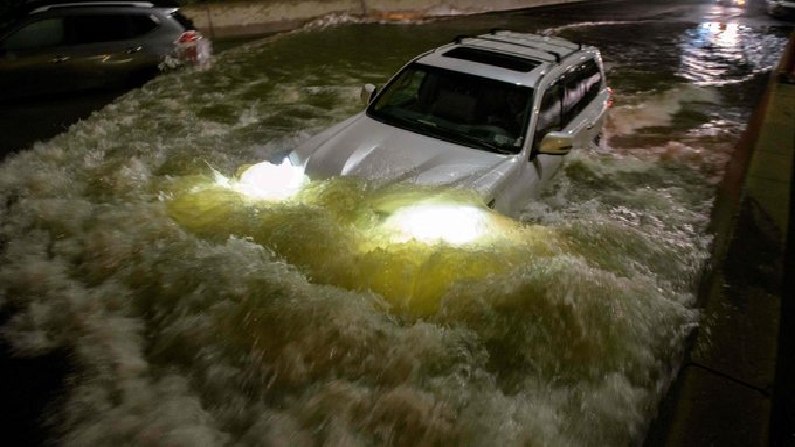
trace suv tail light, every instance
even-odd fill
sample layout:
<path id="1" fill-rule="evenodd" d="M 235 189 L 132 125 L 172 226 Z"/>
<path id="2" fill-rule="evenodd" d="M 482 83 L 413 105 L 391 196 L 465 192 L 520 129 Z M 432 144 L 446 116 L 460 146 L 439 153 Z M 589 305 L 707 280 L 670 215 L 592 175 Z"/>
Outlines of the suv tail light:
<path id="1" fill-rule="evenodd" d="M 205 68 L 209 62 L 212 51 L 211 43 L 199 31 L 189 30 L 182 33 L 174 43 L 176 56 L 180 63 L 184 64 L 197 65 Z"/>
<path id="2" fill-rule="evenodd" d="M 197 40 L 201 37 L 201 34 L 194 30 L 190 30 L 182 33 L 178 39 L 178 42 L 181 43 L 193 42 Z"/>
<path id="3" fill-rule="evenodd" d="M 182 62 L 197 63 L 199 59 L 198 48 L 198 41 L 201 37 L 201 34 L 193 30 L 189 30 L 182 33 L 177 40 L 176 43 L 178 57 Z"/>

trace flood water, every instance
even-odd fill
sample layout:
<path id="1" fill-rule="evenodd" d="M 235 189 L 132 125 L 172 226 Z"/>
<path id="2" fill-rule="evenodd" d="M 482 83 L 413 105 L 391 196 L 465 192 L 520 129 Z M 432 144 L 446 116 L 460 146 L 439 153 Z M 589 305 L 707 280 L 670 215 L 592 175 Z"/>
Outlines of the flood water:
<path id="1" fill-rule="evenodd" d="M 709 214 L 725 164 L 786 41 L 787 29 L 741 20 L 725 9 L 701 20 L 579 21 L 517 13 L 398 24 L 366 24 L 347 18 L 325 20 L 301 30 L 252 42 L 219 54 L 212 70 L 169 73 L 126 95 L 55 138 L 6 159 L 0 169 L 0 300 L 14 312 L 2 333 L 20 355 L 34 356 L 65 347 L 71 367 L 63 397 L 54 408 L 59 444 L 90 445 L 117 443 L 185 445 L 628 445 L 640 443 L 678 367 L 686 337 L 700 321 L 695 288 L 710 251 Z M 538 200 L 528 200 L 518 221 L 492 215 L 491 239 L 475 245 L 389 241 L 379 230 L 379 211 L 385 202 L 409 203 L 429 192 L 418 188 L 380 189 L 353 179 L 312 182 L 294 200 L 272 203 L 251 201 L 216 184 L 218 177 L 235 178 L 243 167 L 278 156 L 318 131 L 361 110 L 358 93 L 363 82 L 381 84 L 407 60 L 460 34 L 474 34 L 494 28 L 547 33 L 600 47 L 616 97 L 601 146 L 569 155 L 564 169 Z"/>

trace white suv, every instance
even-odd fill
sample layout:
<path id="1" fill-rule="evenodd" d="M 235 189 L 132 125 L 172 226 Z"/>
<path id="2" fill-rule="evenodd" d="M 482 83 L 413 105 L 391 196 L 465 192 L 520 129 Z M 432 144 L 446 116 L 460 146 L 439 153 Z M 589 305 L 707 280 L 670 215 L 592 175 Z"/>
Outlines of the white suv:
<path id="1" fill-rule="evenodd" d="M 380 91 L 367 84 L 363 90 L 369 101 L 366 110 L 324 131 L 305 142 L 290 154 L 291 164 L 303 165 L 309 178 L 327 178 L 335 176 L 358 176 L 383 184 L 406 182 L 474 189 L 482 198 L 483 203 L 505 214 L 514 215 L 559 168 L 565 154 L 599 140 L 604 118 L 612 95 L 606 84 L 600 52 L 596 49 L 559 38 L 494 30 L 489 34 L 457 37 L 454 42 L 425 53 L 409 62 Z"/>

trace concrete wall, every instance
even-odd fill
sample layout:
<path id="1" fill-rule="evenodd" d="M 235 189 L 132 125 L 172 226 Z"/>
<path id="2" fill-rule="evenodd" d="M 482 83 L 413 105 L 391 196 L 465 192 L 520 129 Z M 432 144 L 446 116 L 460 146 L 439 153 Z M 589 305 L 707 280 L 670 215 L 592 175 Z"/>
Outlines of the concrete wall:
<path id="1" fill-rule="evenodd" d="M 455 14 L 467 14 L 536 7 L 546 5 L 577 2 L 581 0 L 375 0 L 262 0 L 246 2 L 220 3 L 182 7 L 183 12 L 192 19 L 198 29 L 215 37 L 251 35 L 289 30 L 300 26 L 313 19 L 333 14 L 346 14 L 379 20 L 396 21 Z"/>

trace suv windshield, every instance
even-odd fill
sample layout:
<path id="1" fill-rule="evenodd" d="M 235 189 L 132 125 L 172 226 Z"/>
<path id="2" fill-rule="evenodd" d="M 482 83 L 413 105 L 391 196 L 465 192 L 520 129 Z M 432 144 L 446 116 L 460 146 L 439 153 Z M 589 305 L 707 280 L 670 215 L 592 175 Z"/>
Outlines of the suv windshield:
<path id="1" fill-rule="evenodd" d="M 367 109 L 368 116 L 394 126 L 478 149 L 507 154 L 519 153 L 523 144 L 533 92 L 532 88 L 503 82 L 459 72 L 413 63 L 408 66 L 391 82 L 384 89 Z"/>

